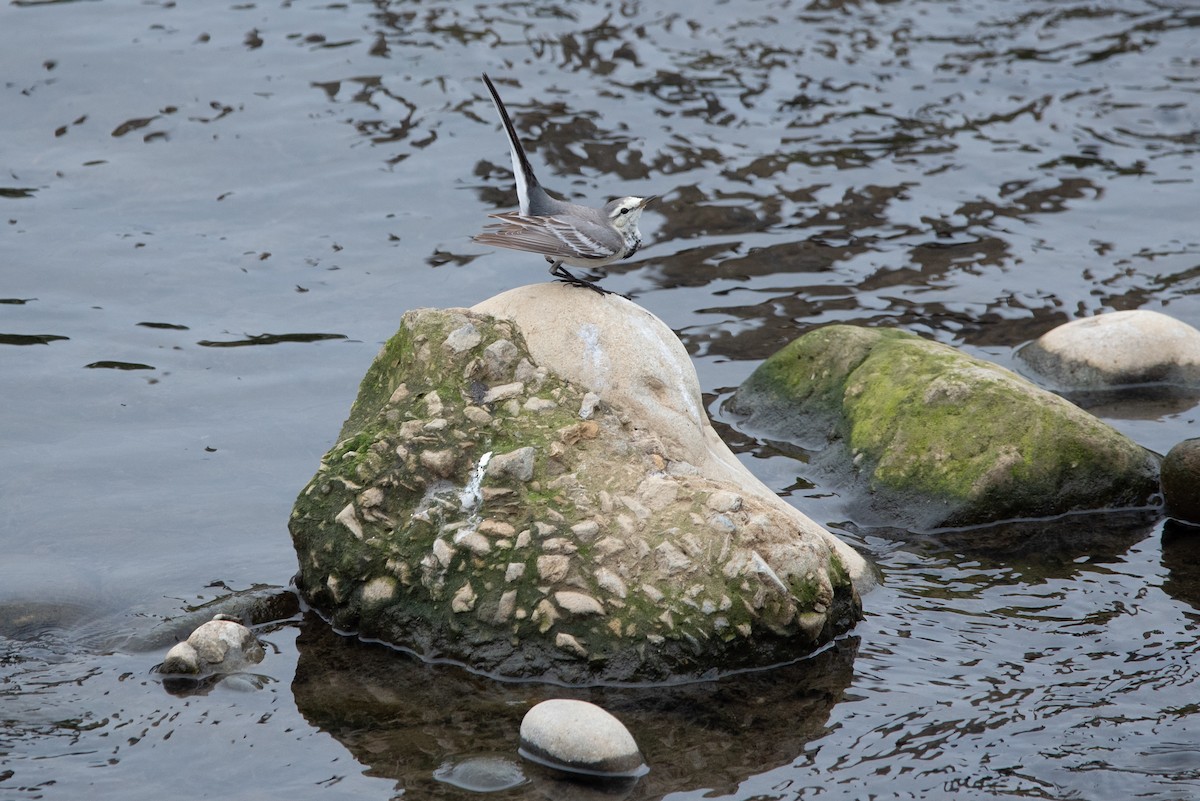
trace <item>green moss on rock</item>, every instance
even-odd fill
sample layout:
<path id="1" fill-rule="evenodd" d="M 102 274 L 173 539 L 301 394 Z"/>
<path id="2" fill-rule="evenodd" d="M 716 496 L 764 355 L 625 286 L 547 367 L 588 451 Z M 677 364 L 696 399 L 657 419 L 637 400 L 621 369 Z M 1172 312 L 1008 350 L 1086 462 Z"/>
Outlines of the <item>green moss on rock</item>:
<path id="1" fill-rule="evenodd" d="M 1156 491 L 1156 458 L 1108 425 L 1057 396 L 1040 389 L 1007 370 L 904 332 L 836 325 L 805 334 L 768 359 L 738 390 L 731 402 L 735 411 L 748 415 L 747 426 L 818 450 L 833 444 L 818 460 L 822 465 L 840 464 L 864 494 L 866 507 L 889 523 L 925 527 L 979 524 L 1018 517 L 1045 516 L 1085 509 L 1125 507 L 1147 504 Z"/>
<path id="2" fill-rule="evenodd" d="M 728 515 L 730 531 L 713 530 L 703 501 L 724 487 L 695 475 L 667 476 L 657 443 L 637 440 L 617 411 L 601 407 L 590 420 L 579 420 L 584 391 L 533 365 L 519 331 L 506 321 L 457 310 L 411 311 L 368 371 L 341 435 L 295 503 L 289 526 L 301 566 L 295 582 L 306 600 L 338 628 L 501 675 L 572 681 L 670 679 L 774 662 L 806 653 L 853 625 L 860 615 L 860 600 L 828 544 L 780 556 L 790 568 L 779 589 L 755 567 L 786 533 L 771 512 L 749 503 Z M 479 474 L 487 453 L 492 455 L 486 474 Z"/>

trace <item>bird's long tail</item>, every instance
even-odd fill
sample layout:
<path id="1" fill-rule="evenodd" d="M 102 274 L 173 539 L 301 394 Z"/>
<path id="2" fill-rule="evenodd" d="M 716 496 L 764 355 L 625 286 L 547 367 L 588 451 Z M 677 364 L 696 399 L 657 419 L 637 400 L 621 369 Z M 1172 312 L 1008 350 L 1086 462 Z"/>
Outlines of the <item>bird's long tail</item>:
<path id="1" fill-rule="evenodd" d="M 526 215 L 537 212 L 531 206 L 531 200 L 536 202 L 539 194 L 544 194 L 517 136 L 516 130 L 496 89 L 485 72 L 482 77 L 490 92 L 508 137 L 521 214 Z"/>

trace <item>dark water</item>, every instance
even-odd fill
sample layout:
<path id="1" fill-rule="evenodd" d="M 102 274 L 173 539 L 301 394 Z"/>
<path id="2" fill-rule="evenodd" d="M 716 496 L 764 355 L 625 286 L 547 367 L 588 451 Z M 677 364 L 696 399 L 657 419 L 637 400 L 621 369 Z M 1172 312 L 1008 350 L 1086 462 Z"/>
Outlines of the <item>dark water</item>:
<path id="1" fill-rule="evenodd" d="M 662 194 L 642 224 L 647 246 L 605 280 L 669 322 L 691 350 L 712 410 L 766 356 L 802 331 L 831 321 L 900 326 L 1011 366 L 1015 347 L 1059 323 L 1113 309 L 1151 308 L 1200 326 L 1200 7 L 1188 2 L 1018 0 L 1014 2 L 216 3 L 16 0 L 0 7 L 0 726 L 0 799 L 161 796 L 306 799 L 476 796 L 437 778 L 474 759 L 513 760 L 519 716 L 535 700 L 565 694 L 601 702 L 629 724 L 653 768 L 629 798 L 1200 798 L 1200 543 L 1149 515 L 1076 516 L 1004 537 L 985 531 L 935 538 L 856 528 L 830 489 L 806 485 L 795 460 L 717 421 L 762 480 L 873 556 L 887 578 L 852 637 L 802 665 L 668 692 L 508 686 L 331 638 L 320 624 L 281 612 L 261 675 L 174 696 L 152 671 L 188 610 L 238 589 L 287 583 L 295 564 L 285 525 L 292 501 L 335 436 L 368 363 L 408 308 L 469 305 L 512 286 L 546 279 L 540 261 L 471 244 L 485 213 L 513 207 L 506 149 L 477 73 L 495 76 L 547 186 L 596 203 L 614 194 Z M 1180 392 L 1147 400 L 1089 399 L 1098 414 L 1156 452 L 1200 433 L 1196 396 Z M 516 761 L 523 782 L 495 798 L 583 797 Z"/>

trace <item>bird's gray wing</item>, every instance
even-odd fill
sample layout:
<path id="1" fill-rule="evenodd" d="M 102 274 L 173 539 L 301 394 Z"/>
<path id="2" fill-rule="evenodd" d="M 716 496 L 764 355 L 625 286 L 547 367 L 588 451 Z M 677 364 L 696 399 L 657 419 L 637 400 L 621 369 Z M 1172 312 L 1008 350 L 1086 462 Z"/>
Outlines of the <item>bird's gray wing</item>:
<path id="1" fill-rule="evenodd" d="M 489 216 L 499 221 L 485 227 L 485 231 L 475 236 L 474 242 L 535 253 L 556 259 L 609 260 L 623 252 L 624 243 L 618 233 L 586 220 L 574 218 L 570 220 L 553 216 L 528 216 L 517 213 L 503 213 Z"/>

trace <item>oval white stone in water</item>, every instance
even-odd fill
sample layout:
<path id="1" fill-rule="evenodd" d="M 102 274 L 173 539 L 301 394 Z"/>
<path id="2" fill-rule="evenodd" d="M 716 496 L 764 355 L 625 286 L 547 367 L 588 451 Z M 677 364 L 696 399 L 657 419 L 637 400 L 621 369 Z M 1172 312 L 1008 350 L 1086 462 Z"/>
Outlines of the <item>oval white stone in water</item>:
<path id="1" fill-rule="evenodd" d="M 620 721 L 602 708 L 588 702 L 564 699 L 555 699 L 541 702 L 527 712 L 520 727 L 520 754 L 527 759 L 560 770 L 588 775 L 618 778 L 639 777 L 649 770 L 632 735 Z"/>
<path id="2" fill-rule="evenodd" d="M 1193 385 L 1200 383 L 1200 331 L 1188 324 L 1164 314 L 1148 310 L 1128 310 L 1111 312 L 1068 322 L 1053 329 L 1018 351 L 1018 355 L 1037 373 L 1067 387 L 1098 387 L 1160 382 Z"/>

